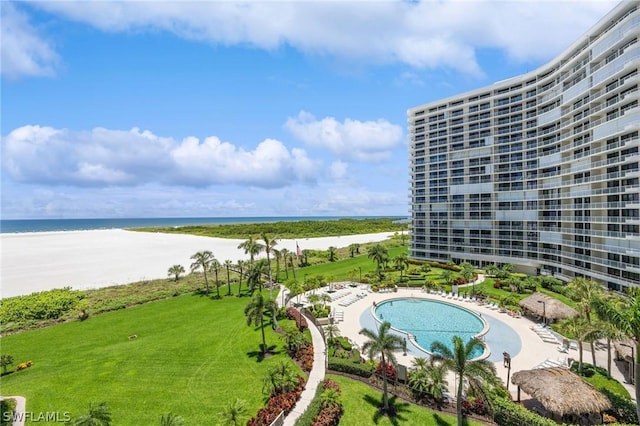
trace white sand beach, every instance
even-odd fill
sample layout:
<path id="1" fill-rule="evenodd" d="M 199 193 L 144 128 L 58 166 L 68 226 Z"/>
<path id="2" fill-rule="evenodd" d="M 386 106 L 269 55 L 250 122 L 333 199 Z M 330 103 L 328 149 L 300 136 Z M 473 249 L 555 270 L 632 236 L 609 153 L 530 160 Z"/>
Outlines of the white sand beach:
<path id="1" fill-rule="evenodd" d="M 191 263 L 190 256 L 198 251 L 210 250 L 221 263 L 228 259 L 234 262 L 248 257 L 237 247 L 242 240 L 227 239 L 156 233 L 145 233 L 113 229 L 102 230 L 7 234 L 0 234 L 0 297 L 4 298 L 68 286 L 77 289 L 89 289 L 129 283 L 147 279 L 166 278 L 168 267 L 180 263 L 188 271 Z M 331 246 L 345 247 L 353 243 L 363 243 L 381 241 L 391 236 L 392 232 L 383 233 L 278 241 L 277 249 L 285 248 L 295 253 L 297 242 L 301 250 L 308 249 L 326 249 Z"/>

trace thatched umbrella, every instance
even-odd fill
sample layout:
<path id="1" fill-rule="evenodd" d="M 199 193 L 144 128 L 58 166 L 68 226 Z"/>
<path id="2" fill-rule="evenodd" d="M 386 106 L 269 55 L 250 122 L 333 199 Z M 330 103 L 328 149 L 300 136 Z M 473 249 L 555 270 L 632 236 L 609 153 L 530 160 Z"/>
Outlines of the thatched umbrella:
<path id="1" fill-rule="evenodd" d="M 609 400 L 601 393 L 570 370 L 563 368 L 546 368 L 520 371 L 513 374 L 511 382 L 518 386 L 518 394 L 522 390 L 526 393 L 540 402 L 546 410 L 558 416 L 571 415 L 579 415 L 591 413 L 600 413 L 612 407 Z"/>
<path id="2" fill-rule="evenodd" d="M 520 306 L 525 310 L 547 319 L 559 319 L 572 317 L 578 314 L 576 310 L 554 298 L 538 292 L 536 292 L 519 302 Z"/>

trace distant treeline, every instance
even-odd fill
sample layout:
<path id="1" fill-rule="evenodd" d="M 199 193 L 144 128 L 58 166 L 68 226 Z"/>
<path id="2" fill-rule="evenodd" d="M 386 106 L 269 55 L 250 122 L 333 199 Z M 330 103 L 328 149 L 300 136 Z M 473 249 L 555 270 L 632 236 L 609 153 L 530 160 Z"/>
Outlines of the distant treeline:
<path id="1" fill-rule="evenodd" d="M 173 227 L 135 228 L 134 231 L 172 233 L 224 238 L 242 239 L 252 236 L 258 236 L 263 232 L 271 237 L 284 238 L 284 239 L 322 237 L 388 232 L 402 232 L 408 229 L 407 222 L 400 223 L 404 218 L 393 218 L 318 220 L 286 221 L 280 222 L 213 225 L 201 225 Z"/>

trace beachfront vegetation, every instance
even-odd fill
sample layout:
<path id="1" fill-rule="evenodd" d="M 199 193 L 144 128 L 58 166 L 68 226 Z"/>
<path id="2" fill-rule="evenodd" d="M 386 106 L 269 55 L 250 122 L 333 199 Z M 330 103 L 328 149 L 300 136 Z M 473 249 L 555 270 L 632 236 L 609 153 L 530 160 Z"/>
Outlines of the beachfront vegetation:
<path id="1" fill-rule="evenodd" d="M 23 372 L 2 376 L 3 393 L 22 395 L 29 401 L 29 410 L 35 412 L 51 411 L 51 407 L 77 415 L 84 413 L 91 402 L 106 400 L 116 424 L 157 424 L 161 414 L 170 412 L 182 416 L 187 424 L 215 424 L 217 413 L 222 412 L 232 399 L 229 392 L 232 385 L 233 397 L 246 400 L 250 414 L 264 406 L 263 394 L 255 391 L 268 370 L 282 359 L 288 359 L 285 348 L 276 337 L 269 339 L 274 355 L 259 362 L 260 330 L 246 325 L 243 309 L 249 299 L 232 297 L 216 300 L 195 293 L 97 316 L 89 319 L 2 337 L 2 349 L 16 358 L 33 360 L 33 366 Z"/>
<path id="2" fill-rule="evenodd" d="M 174 227 L 138 228 L 133 231 L 187 234 L 214 237 L 240 239 L 245 239 L 249 236 L 260 236 L 262 233 L 284 239 L 323 237 L 390 232 L 407 233 L 407 222 L 399 222 L 400 218 L 344 219 L 332 220 L 308 220 L 264 223 L 251 223 L 216 225 L 201 225 Z"/>
<path id="3" fill-rule="evenodd" d="M 262 338 L 261 351 L 263 357 L 267 352 L 267 348 L 265 332 L 265 320 L 264 322 L 265 315 L 270 314 L 274 330 L 275 328 L 275 311 L 277 307 L 274 301 L 268 300 L 260 293 L 256 293 L 253 297 L 252 302 L 245 306 L 244 311 L 246 317 L 247 323 L 249 326 L 253 324 L 260 329 Z"/>

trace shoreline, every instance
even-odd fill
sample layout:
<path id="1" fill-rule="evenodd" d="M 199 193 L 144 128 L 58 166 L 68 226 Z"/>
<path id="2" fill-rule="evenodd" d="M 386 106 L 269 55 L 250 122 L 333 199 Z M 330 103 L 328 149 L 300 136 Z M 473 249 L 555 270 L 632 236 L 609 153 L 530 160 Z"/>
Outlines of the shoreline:
<path id="1" fill-rule="evenodd" d="M 191 263 L 190 256 L 198 251 L 210 250 L 221 264 L 226 260 L 235 262 L 249 258 L 237 246 L 245 239 L 229 239 L 178 234 L 151 233 L 118 229 L 59 231 L 24 233 L 0 233 L 1 266 L 0 271 L 0 298 L 13 297 L 56 288 L 69 287 L 79 290 L 86 290 L 126 284 L 146 280 L 166 278 L 168 268 L 179 263 L 188 271 Z M 386 240 L 396 232 L 379 233 L 325 237 L 278 240 L 277 249 L 285 248 L 295 253 L 297 243 L 301 249 L 326 250 L 329 246 L 344 247 L 354 243 L 366 243 Z"/>

